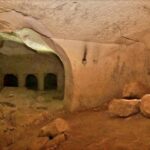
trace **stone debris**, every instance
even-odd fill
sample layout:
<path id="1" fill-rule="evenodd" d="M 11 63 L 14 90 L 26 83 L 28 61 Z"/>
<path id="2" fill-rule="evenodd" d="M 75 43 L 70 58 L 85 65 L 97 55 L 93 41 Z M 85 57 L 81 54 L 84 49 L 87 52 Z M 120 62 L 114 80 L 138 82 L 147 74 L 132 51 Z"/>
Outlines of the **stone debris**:
<path id="1" fill-rule="evenodd" d="M 59 145 L 61 143 L 65 141 L 66 139 L 67 141 L 67 133 L 69 130 L 69 126 L 67 122 L 63 119 L 62 118 L 58 118 L 56 119 L 50 123 L 41 128 L 39 135 L 29 147 L 29 150 L 51 150 L 56 149 Z"/>
<path id="2" fill-rule="evenodd" d="M 45 100 L 46 99 L 42 96 L 39 96 L 36 98 L 37 102 L 44 102 Z"/>
<path id="3" fill-rule="evenodd" d="M 12 103 L 8 102 L 0 102 L 0 105 L 5 106 L 12 107 L 16 107 L 16 105 Z"/>
<path id="4" fill-rule="evenodd" d="M 150 94 L 147 94 L 143 96 L 141 100 L 141 102 L 140 109 L 142 114 L 147 117 L 150 117 Z"/>
<path id="5" fill-rule="evenodd" d="M 51 148 L 56 146 L 53 143 L 55 140 L 57 144 L 59 140 L 62 141 L 61 138 L 63 135 L 59 137 L 54 137 L 52 140 L 50 136 L 40 137 L 37 136 L 41 127 L 53 120 L 58 116 L 59 116 L 60 111 L 62 115 L 62 105 L 60 101 L 60 103 L 48 105 L 49 103 L 45 102 L 45 97 L 49 96 L 50 95 L 50 99 L 51 101 L 52 97 L 48 92 L 48 94 L 43 92 L 41 97 L 39 92 L 37 97 L 37 95 L 35 95 L 35 92 L 24 88 L 20 88 L 8 87 L 9 88 L 4 88 L 0 93 L 0 137 L 2 137 L 0 140 L 0 150 L 2 149 L 23 150 L 24 150 L 29 147 L 30 149 L 32 146 L 32 150 L 39 150 L 44 146 L 43 150 L 47 150 L 46 145 L 50 140 L 52 144 L 48 144 L 49 146 L 52 145 Z M 54 105 L 58 107 L 58 109 L 53 109 Z M 8 96 L 13 93 L 13 98 Z M 29 141 L 25 144 L 24 141 Z M 43 142 L 46 141 L 47 143 Z M 53 142 L 51 141 L 54 140 Z"/>
<path id="6" fill-rule="evenodd" d="M 49 140 L 46 144 L 46 148 L 48 149 L 49 148 L 53 149 L 58 147 L 59 145 L 60 144 L 65 141 L 67 140 L 67 136 L 63 133 L 61 134 L 60 134 L 55 137 L 51 140 Z"/>
<path id="7" fill-rule="evenodd" d="M 50 139 L 47 137 L 38 137 L 33 141 L 35 142 L 31 143 L 29 147 L 28 146 L 28 150 L 51 150 L 56 149 L 59 145 L 60 144 L 65 141 L 66 141 L 67 138 L 65 134 L 61 133 L 63 134 L 58 135 L 52 139 Z"/>
<path id="8" fill-rule="evenodd" d="M 123 93 L 122 94 L 123 98 L 130 99 L 140 99 L 141 98 L 146 94 L 150 93 L 150 88 L 143 84 L 144 83 L 138 82 L 132 82 L 130 83 L 125 85 L 123 89 Z"/>
<path id="9" fill-rule="evenodd" d="M 38 103 L 35 105 L 36 110 L 37 109 L 42 110 L 47 110 L 48 108 L 47 109 L 46 105 Z"/>
<path id="10" fill-rule="evenodd" d="M 114 99 L 110 102 L 109 107 L 109 111 L 112 116 L 125 117 L 126 117 L 130 116 L 139 112 L 140 102 L 140 100 L 135 99 L 131 100 L 123 99 Z"/>
<path id="11" fill-rule="evenodd" d="M 34 139 L 35 140 L 31 143 L 30 144 L 28 147 L 28 150 L 44 150 L 45 146 L 49 139 L 47 138 L 49 137 L 39 137 L 41 138 L 37 137 L 38 138 Z"/>
<path id="12" fill-rule="evenodd" d="M 39 136 L 43 137 L 46 136 L 53 138 L 54 137 L 58 135 L 69 131 L 69 126 L 67 122 L 63 119 L 62 118 L 58 118 L 56 119 L 47 125 L 41 128 L 41 130 L 39 134 Z"/>
<path id="13" fill-rule="evenodd" d="M 52 119 L 52 117 L 48 111 L 43 111 L 45 112 L 42 112 L 36 115 L 28 115 L 28 117 L 26 118 L 28 118 L 25 125 L 22 126 L 33 126 L 38 125 L 44 122 L 46 122 L 51 119 Z"/>
<path id="14" fill-rule="evenodd" d="M 2 106 L 0 106 L 0 120 L 4 119 L 4 111 Z"/>
<path id="15" fill-rule="evenodd" d="M 35 119 L 34 121 L 33 119 L 33 123 L 36 125 L 38 125 L 42 123 L 43 122 L 47 121 L 51 119 L 51 116 L 49 112 L 47 111 L 40 113 Z"/>

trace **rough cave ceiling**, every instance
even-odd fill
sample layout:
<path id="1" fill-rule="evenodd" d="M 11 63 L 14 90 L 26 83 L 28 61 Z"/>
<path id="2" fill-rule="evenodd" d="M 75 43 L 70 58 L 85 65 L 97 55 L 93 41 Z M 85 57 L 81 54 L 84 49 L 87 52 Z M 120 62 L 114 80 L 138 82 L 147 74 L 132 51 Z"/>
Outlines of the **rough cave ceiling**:
<path id="1" fill-rule="evenodd" d="M 46 26 L 52 35 L 53 38 L 60 38 L 78 40 L 98 42 L 102 42 L 107 43 L 116 41 L 120 37 L 126 37 L 129 35 L 141 36 L 141 32 L 148 31 L 150 26 L 150 1 L 146 0 L 96 0 L 56 0 L 44 0 L 44 2 L 40 0 L 31 1 L 27 0 L 0 0 L 0 13 L 7 11 L 14 11 L 18 13 L 35 19 L 46 25 Z"/>
<path id="2" fill-rule="evenodd" d="M 25 29 L 15 31 L 14 33 L 0 33 L 0 41 L 13 41 L 13 42 L 25 44 L 27 46 L 38 52 L 47 52 L 45 53 L 50 52 L 55 53 L 47 44 L 40 36 L 39 34 L 34 31 L 30 29 L 24 28 Z M 1 53 L 1 48 L 0 51 Z"/>

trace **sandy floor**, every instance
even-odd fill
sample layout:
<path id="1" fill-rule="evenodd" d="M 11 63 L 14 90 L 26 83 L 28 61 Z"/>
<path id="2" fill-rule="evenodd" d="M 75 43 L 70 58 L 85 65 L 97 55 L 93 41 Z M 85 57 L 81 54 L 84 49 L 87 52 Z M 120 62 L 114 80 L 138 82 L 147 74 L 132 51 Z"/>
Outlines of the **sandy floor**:
<path id="1" fill-rule="evenodd" d="M 127 118 L 118 118 L 110 117 L 109 113 L 105 110 L 101 110 L 95 109 L 88 111 L 75 113 L 71 114 L 64 111 L 63 108 L 62 101 L 58 100 L 49 100 L 49 103 L 41 98 L 34 95 L 34 92 L 28 90 L 28 98 L 20 91 L 15 92 L 12 88 L 10 94 L 7 89 L 5 89 L 1 92 L 0 99 L 0 150 L 28 150 L 28 148 L 34 141 L 37 138 L 40 128 L 52 120 L 58 117 L 62 117 L 67 120 L 71 127 L 71 130 L 66 141 L 60 144 L 55 150 L 150 150 L 150 120 L 144 117 L 140 114 Z M 18 95 L 15 94 L 18 92 Z"/>
<path id="2" fill-rule="evenodd" d="M 59 150 L 150 150 L 150 120 L 146 118 L 139 114 L 126 119 L 124 118 L 112 118 L 107 111 L 88 111 L 79 113 L 75 114 L 71 114 L 65 118 L 70 122 L 72 129 L 72 131 L 68 140 L 59 147 Z"/>

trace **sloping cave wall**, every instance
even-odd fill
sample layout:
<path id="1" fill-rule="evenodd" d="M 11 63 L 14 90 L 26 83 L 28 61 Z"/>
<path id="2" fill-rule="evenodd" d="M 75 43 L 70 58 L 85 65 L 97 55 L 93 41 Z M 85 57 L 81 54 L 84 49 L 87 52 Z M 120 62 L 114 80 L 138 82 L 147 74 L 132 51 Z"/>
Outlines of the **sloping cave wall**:
<path id="1" fill-rule="evenodd" d="M 122 44 L 101 44 L 89 42 L 82 42 L 63 40 L 56 40 L 64 49 L 67 53 L 70 59 L 72 64 L 74 85 L 73 97 L 71 107 L 73 110 L 80 109 L 87 109 L 87 108 L 99 106 L 115 97 L 121 97 L 123 87 L 127 83 L 134 81 L 140 81 L 150 86 L 150 72 L 149 74 L 150 68 L 150 52 L 148 47 L 146 47 L 144 43 L 140 42 L 133 42 L 129 44 L 124 43 Z M 85 47 L 86 44 L 87 55 L 86 53 L 86 61 L 84 64 L 83 62 Z"/>

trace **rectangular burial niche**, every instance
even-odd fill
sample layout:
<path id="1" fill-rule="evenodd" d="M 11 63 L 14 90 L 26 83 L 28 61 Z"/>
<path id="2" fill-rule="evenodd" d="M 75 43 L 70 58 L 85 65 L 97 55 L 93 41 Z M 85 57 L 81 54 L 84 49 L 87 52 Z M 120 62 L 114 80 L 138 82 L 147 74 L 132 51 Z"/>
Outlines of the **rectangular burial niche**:
<path id="1" fill-rule="evenodd" d="M 37 90 L 38 88 L 38 81 L 37 77 L 33 74 L 28 74 L 26 77 L 26 83 L 25 84 L 26 88 L 34 90 Z"/>
<path id="2" fill-rule="evenodd" d="M 57 90 L 57 75 L 52 73 L 47 73 L 44 78 L 44 90 Z"/>
<path id="3" fill-rule="evenodd" d="M 5 87 L 18 87 L 18 79 L 16 75 L 12 74 L 6 74 L 5 76 L 4 74 L 3 85 Z"/>

